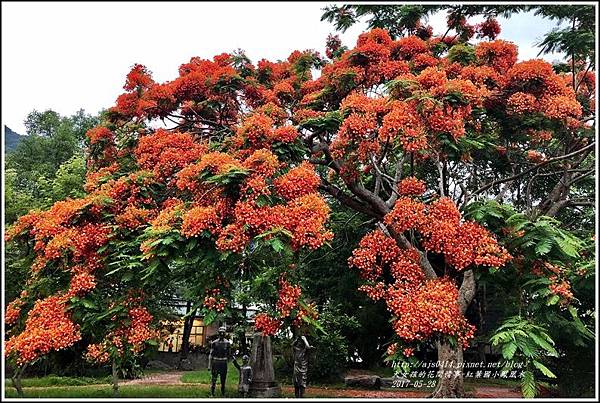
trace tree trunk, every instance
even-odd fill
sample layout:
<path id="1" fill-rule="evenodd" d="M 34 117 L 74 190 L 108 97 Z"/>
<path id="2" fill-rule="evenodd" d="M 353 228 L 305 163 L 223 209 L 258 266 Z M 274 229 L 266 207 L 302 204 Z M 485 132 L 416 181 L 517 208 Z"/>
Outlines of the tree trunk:
<path id="1" fill-rule="evenodd" d="M 117 369 L 116 358 L 113 358 L 112 363 L 112 381 L 113 397 L 119 397 L 119 393 L 118 376 Z"/>
<path id="2" fill-rule="evenodd" d="M 182 342 L 180 354 L 180 360 L 186 359 L 189 351 L 189 347 L 190 343 L 189 340 L 194 319 L 195 313 L 195 309 L 194 312 L 190 312 L 191 310 L 192 302 L 188 300 L 186 310 L 186 315 L 188 315 L 184 321 L 184 325 L 182 338 Z"/>
<path id="3" fill-rule="evenodd" d="M 435 398 L 456 398 L 465 396 L 463 380 L 463 347 L 459 344 L 453 347 L 449 342 L 442 340 L 437 343 L 439 368 L 438 373 L 438 381 L 435 389 L 431 396 Z M 464 315 L 474 296 L 476 287 L 473 270 L 466 270 L 463 275 L 462 283 L 459 289 L 459 306 L 462 314 Z"/>
<path id="4" fill-rule="evenodd" d="M 458 345 L 454 348 L 446 341 L 437 342 L 439 371 L 438 372 L 438 381 L 435 389 L 431 396 L 434 398 L 456 398 L 465 397 L 464 389 L 462 368 L 463 356 L 463 351 L 462 346 Z"/>
<path id="5" fill-rule="evenodd" d="M 249 354 L 245 332 L 246 334 L 247 317 L 246 319 L 247 313 L 247 308 L 246 303 L 242 304 L 242 324 L 241 329 L 242 327 L 240 342 L 240 347 L 242 355 L 247 355 Z"/>
<path id="6" fill-rule="evenodd" d="M 15 372 L 11 378 L 11 379 L 13 386 L 16 390 L 18 396 L 22 398 L 24 397 L 24 394 L 21 381 L 22 375 L 27 365 L 27 364 L 22 365 L 24 366 L 18 366 L 15 370 Z"/>

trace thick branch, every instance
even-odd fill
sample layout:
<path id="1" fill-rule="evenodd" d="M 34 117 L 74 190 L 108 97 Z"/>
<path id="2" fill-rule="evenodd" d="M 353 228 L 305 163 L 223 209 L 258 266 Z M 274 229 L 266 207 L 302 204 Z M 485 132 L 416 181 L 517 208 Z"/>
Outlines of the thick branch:
<path id="1" fill-rule="evenodd" d="M 476 286 L 474 276 L 472 269 L 464 271 L 463 279 L 462 283 L 459 289 L 459 306 L 463 314 L 465 314 L 467 309 L 471 302 L 474 296 Z"/>
<path id="2" fill-rule="evenodd" d="M 438 277 L 438 276 L 428 259 L 426 253 L 413 246 L 407 238 L 402 234 L 395 231 L 390 227 L 386 227 L 381 224 L 380 223 L 380 227 L 386 232 L 404 249 L 409 249 L 413 248 L 419 253 L 420 257 L 420 263 L 422 268 L 425 275 L 428 279 L 434 279 Z"/>
<path id="3" fill-rule="evenodd" d="M 325 182 L 319 185 L 319 189 L 326 192 L 335 198 L 341 203 L 346 206 L 354 210 L 365 214 L 371 217 L 377 218 L 381 218 L 381 216 L 375 213 L 375 211 L 368 206 L 363 204 L 359 201 L 353 198 L 335 186 L 325 181 L 322 182 Z"/>

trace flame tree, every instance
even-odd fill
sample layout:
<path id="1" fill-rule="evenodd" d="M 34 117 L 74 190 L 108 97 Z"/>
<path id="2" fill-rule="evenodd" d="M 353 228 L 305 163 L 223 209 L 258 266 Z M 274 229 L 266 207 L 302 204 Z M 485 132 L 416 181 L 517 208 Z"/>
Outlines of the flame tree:
<path id="1" fill-rule="evenodd" d="M 302 140 L 296 128 L 288 122 L 286 105 L 272 94 L 273 102 L 261 102 L 261 91 L 267 91 L 248 64 L 236 65 L 235 55 L 219 55 L 211 61 L 195 58 L 180 67 L 180 77 L 167 84 L 155 84 L 147 70 L 137 64 L 128 75 L 124 90 L 102 124 L 88 131 L 88 171 L 85 198 L 58 202 L 47 211 L 34 211 L 24 216 L 7 232 L 6 239 L 20 244 L 30 264 L 30 276 L 20 296 L 8 305 L 5 318 L 8 326 L 6 353 L 16 364 L 19 370 L 52 352 L 86 344 L 85 358 L 101 364 L 112 361 L 114 371 L 158 339 L 157 321 L 151 307 L 170 285 L 185 279 L 208 317 L 227 316 L 234 294 L 241 300 L 272 302 L 256 319 L 256 329 L 272 335 L 284 324 L 314 321 L 315 309 L 301 301 L 301 289 L 293 283 L 293 260 L 303 248 L 317 249 L 334 236 L 325 228 L 330 208 L 317 192 L 319 178 L 312 164 L 302 160 Z M 287 62 L 276 65 L 291 81 L 277 95 L 288 100 L 287 90 L 310 79 L 308 70 L 315 56 L 298 52 Z M 171 119 L 175 115 L 184 123 L 172 129 L 149 130 L 146 123 L 156 117 Z"/>
<path id="2" fill-rule="evenodd" d="M 490 198 L 508 201 L 530 217 L 555 216 L 567 208 L 593 205 L 589 186 L 581 186 L 594 172 L 593 150 L 594 74 L 583 66 L 576 75 L 556 73 L 550 64 L 541 60 L 518 61 L 516 45 L 496 39 L 501 27 L 492 17 L 475 26 L 467 24 L 466 18 L 450 13 L 447 33 L 433 38 L 431 29 L 416 21 L 408 32 L 415 34 L 393 40 L 386 31 L 377 28 L 360 36 L 354 49 L 344 49 L 335 37 L 329 38 L 329 53 L 335 61 L 323 69 L 323 75 L 308 88 L 301 101 L 309 118 L 299 123 L 307 130 L 314 161 L 330 168 L 329 176 L 323 178 L 322 189 L 346 205 L 373 217 L 382 228 L 364 237 L 348 263 L 357 268 L 365 283 L 361 288 L 374 300 L 383 300 L 393 316 L 392 323 L 399 342 L 391 345 L 388 351 L 393 360 L 412 355 L 414 346 L 431 339 L 438 344 L 439 362 L 449 366 L 441 369 L 434 396 L 459 396 L 464 393 L 461 376 L 450 375 L 462 359 L 462 347 L 472 338 L 473 329 L 463 317 L 475 293 L 475 276 L 504 267 L 516 257 L 508 272 L 521 279 L 527 266 L 538 267 L 551 258 L 549 252 L 555 240 L 524 232 L 527 225 L 514 217 L 503 229 L 510 247 L 510 254 L 485 228 L 461 217 L 460 209 Z M 550 305 L 560 300 L 568 305 L 571 295 L 568 275 L 578 276 L 572 268 L 561 267 L 555 275 L 534 270 L 527 275 L 544 277 L 545 289 L 532 292 L 529 297 L 551 294 Z M 563 246 L 562 266 L 577 255 L 571 244 L 558 242 Z M 467 43 L 474 35 L 487 40 L 474 45 Z M 527 251 L 527 247 L 537 246 L 534 254 Z M 544 184 L 535 181 L 550 176 Z M 452 28 L 458 33 L 447 35 Z"/>
<path id="3" fill-rule="evenodd" d="M 397 340 L 388 351 L 394 359 L 412 355 L 414 347 L 429 340 L 437 343 L 439 358 L 448 365 L 440 370 L 435 396 L 463 396 L 462 372 L 456 370 L 475 329 L 464 316 L 475 292 L 475 274 L 484 269 L 501 270 L 514 257 L 485 226 L 464 218 L 460 208 L 476 200 L 521 191 L 499 186 L 567 160 L 575 182 L 584 174 L 579 167 L 592 150 L 588 127 L 583 122 L 590 106 L 579 103 L 567 77 L 554 72 L 551 65 L 541 60 L 518 62 L 516 45 L 495 38 L 501 29 L 495 20 L 488 20 L 461 35 L 433 37 L 430 29 L 420 29 L 413 35 L 393 40 L 384 29 L 375 29 L 359 36 L 356 46 L 346 50 L 335 36 L 328 38 L 327 60 L 312 51 L 293 51 L 286 61 L 252 63 L 240 52 L 219 55 L 210 60 L 192 58 L 172 81 L 156 83 L 144 65 L 133 66 L 121 94 L 101 125 L 89 131 L 87 197 L 58 203 L 47 211 L 25 215 L 8 231 L 7 239 L 21 242 L 31 261 L 31 276 L 21 297 L 10 304 L 6 316 L 10 334 L 6 351 L 19 365 L 86 339 L 88 358 L 103 361 L 141 352 L 143 344 L 155 337 L 149 297 L 174 281 L 187 281 L 207 316 L 228 315 L 231 300 L 260 302 L 265 310 L 255 317 L 257 330 L 274 335 L 283 325 L 314 321 L 315 309 L 302 301 L 302 291 L 294 282 L 294 265 L 303 250 L 319 248 L 334 236 L 326 227 L 329 211 L 325 198 L 334 198 L 348 208 L 371 217 L 378 227 L 362 239 L 348 262 L 365 282 L 359 289 L 388 306 Z M 593 95 L 593 81 L 586 75 L 580 88 Z M 473 46 L 466 42 L 476 33 L 489 40 Z M 536 193 L 539 208 L 555 206 Z M 151 121 L 165 121 L 169 128 L 152 129 Z M 44 311 L 55 316 L 51 326 L 45 326 Z M 313 80 L 311 70 L 321 67 L 321 75 Z M 529 167 L 515 174 L 514 165 Z M 448 24 L 464 26 L 462 19 Z"/>

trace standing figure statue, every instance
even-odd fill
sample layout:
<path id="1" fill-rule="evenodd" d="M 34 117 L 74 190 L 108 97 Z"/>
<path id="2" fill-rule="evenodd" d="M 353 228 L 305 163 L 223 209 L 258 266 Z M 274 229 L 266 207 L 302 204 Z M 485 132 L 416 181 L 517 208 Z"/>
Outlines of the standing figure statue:
<path id="1" fill-rule="evenodd" d="M 314 348 L 308 342 L 304 334 L 299 331 L 292 344 L 294 356 L 293 379 L 295 394 L 295 398 L 302 398 L 307 384 L 308 360 L 308 350 Z"/>
<path id="2" fill-rule="evenodd" d="M 250 385 L 252 381 L 252 369 L 249 364 L 249 356 L 245 354 L 242 358 L 242 365 L 241 367 L 235 358 L 233 361 L 233 365 L 238 369 L 239 373 L 239 379 L 238 392 L 245 398 L 248 396 Z"/>
<path id="3" fill-rule="evenodd" d="M 231 344 L 225 337 L 226 328 L 223 326 L 218 329 L 218 338 L 211 342 L 208 360 L 208 368 L 211 372 L 211 396 L 214 396 L 217 377 L 218 375 L 220 377 L 221 387 L 221 395 L 225 396 L 225 388 L 228 362 L 231 357 L 232 359 Z"/>

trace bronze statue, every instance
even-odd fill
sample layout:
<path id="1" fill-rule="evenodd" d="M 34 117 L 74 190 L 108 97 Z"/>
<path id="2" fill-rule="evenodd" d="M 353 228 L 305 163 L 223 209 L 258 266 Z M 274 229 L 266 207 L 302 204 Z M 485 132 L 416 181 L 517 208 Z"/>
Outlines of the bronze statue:
<path id="1" fill-rule="evenodd" d="M 227 368 L 229 359 L 232 358 L 231 343 L 225 337 L 226 328 L 222 326 L 218 330 L 219 337 L 215 340 L 211 342 L 210 351 L 208 359 L 208 368 L 211 372 L 211 396 L 214 396 L 217 377 L 218 375 L 220 377 L 221 387 L 221 395 L 225 396 L 225 387 L 227 372 Z"/>
<path id="2" fill-rule="evenodd" d="M 305 336 L 299 332 L 292 344 L 294 356 L 293 379 L 295 394 L 295 398 L 302 398 L 307 384 L 308 360 L 308 351 L 314 347 L 309 344 Z"/>
<path id="3" fill-rule="evenodd" d="M 243 355 L 242 360 L 242 365 L 241 367 L 235 358 L 233 361 L 233 365 L 238 369 L 239 373 L 239 379 L 238 392 L 242 394 L 242 397 L 246 398 L 248 396 L 250 385 L 252 381 L 252 369 L 249 364 L 249 355 Z"/>

